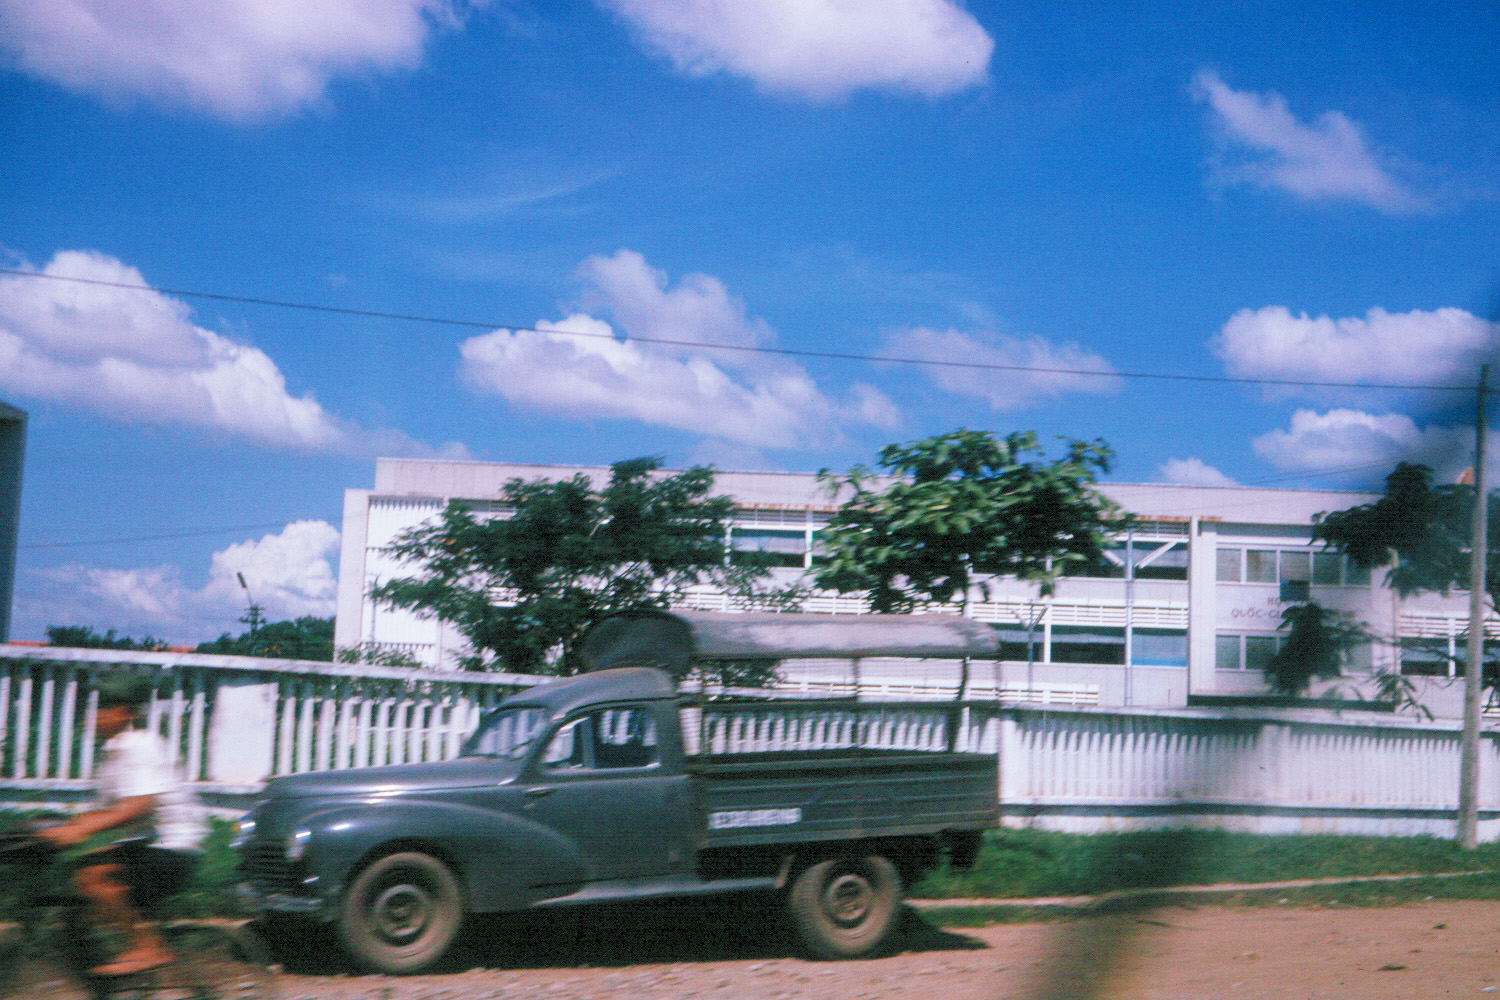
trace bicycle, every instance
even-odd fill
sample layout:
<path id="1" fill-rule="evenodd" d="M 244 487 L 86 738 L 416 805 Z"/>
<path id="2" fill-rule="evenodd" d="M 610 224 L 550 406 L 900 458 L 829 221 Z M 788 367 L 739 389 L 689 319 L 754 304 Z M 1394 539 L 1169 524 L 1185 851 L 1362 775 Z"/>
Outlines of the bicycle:
<path id="1" fill-rule="evenodd" d="M 176 959 L 166 966 L 128 975 L 100 976 L 89 971 L 109 960 L 112 951 L 107 933 L 94 930 L 87 919 L 87 899 L 70 891 L 58 891 L 58 849 L 26 830 L 0 834 L 0 996 L 44 1000 L 277 1000 L 275 977 L 267 948 L 247 922 L 227 919 L 172 919 L 161 914 L 161 900 L 145 904 L 143 914 L 163 937 Z"/>

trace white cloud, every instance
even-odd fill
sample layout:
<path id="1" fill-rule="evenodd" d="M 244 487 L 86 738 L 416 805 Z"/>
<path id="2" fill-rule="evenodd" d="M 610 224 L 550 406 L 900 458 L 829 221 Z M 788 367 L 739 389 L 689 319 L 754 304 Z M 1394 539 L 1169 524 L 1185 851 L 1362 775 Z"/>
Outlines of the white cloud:
<path id="1" fill-rule="evenodd" d="M 232 121 L 294 111 L 318 101 L 333 77 L 417 66 L 433 27 L 457 23 L 463 0 L 218 0 L 206 3 L 176 0 L 0 0 L 0 45 L 11 52 L 19 68 L 73 90 L 113 100 L 143 99 L 198 108 Z"/>
<path id="2" fill-rule="evenodd" d="M 805 370 L 771 354 L 617 340 L 609 322 L 579 311 L 558 322 L 539 322 L 540 332 L 497 330 L 462 343 L 462 374 L 474 388 L 498 394 L 515 406 L 578 419 L 626 419 L 684 430 L 754 448 L 820 448 L 837 443 L 850 423 L 894 428 L 901 418 L 894 404 L 871 386 L 854 385 L 842 402 L 825 396 Z M 668 288 L 666 274 L 650 268 L 640 254 L 624 250 L 611 257 L 591 257 L 580 270 L 591 286 L 584 299 L 613 318 L 627 334 L 713 345 L 756 346 L 774 341 L 774 332 L 762 319 L 750 317 L 717 279 L 699 274 L 685 276 L 676 288 Z"/>
<path id="3" fill-rule="evenodd" d="M 887 339 L 886 353 L 930 361 L 947 362 L 958 366 L 922 366 L 920 371 L 944 391 L 985 400 L 994 411 L 1014 410 L 1069 392 L 1101 394 L 1115 392 L 1118 384 L 1108 360 L 1075 344 L 1054 345 L 1041 337 L 1017 338 L 999 334 L 970 334 L 951 329 L 942 331 L 925 328 L 915 328 L 892 333 Z M 965 367 L 961 365 L 993 365 L 1001 368 Z M 1080 371 L 1099 372 L 1103 375 L 1076 374 Z"/>
<path id="4" fill-rule="evenodd" d="M 335 613 L 337 583 L 332 561 L 338 551 L 340 532 L 326 522 L 309 520 L 290 523 L 281 532 L 237 543 L 213 555 L 208 583 L 198 590 L 183 585 L 179 568 L 169 565 L 140 568 L 108 568 L 74 564 L 30 572 L 41 588 L 30 597 L 17 595 L 17 623 L 40 634 L 47 625 L 88 624 L 102 632 L 109 627 L 138 639 L 147 634 L 176 643 L 195 644 L 227 631 L 237 634 L 244 630 L 237 621 L 250 603 L 235 574 L 243 573 L 251 595 L 269 621 L 289 620 L 304 616 L 329 617 Z"/>
<path id="5" fill-rule="evenodd" d="M 775 334 L 763 319 L 748 317 L 744 303 L 731 295 L 719 279 L 700 273 L 686 274 L 675 288 L 669 289 L 667 273 L 650 267 L 643 255 L 623 248 L 610 258 L 597 254 L 585 260 L 578 273 L 593 286 L 583 299 L 586 307 L 606 309 L 626 335 L 634 337 L 751 347 L 765 345 L 775 340 Z M 756 360 L 751 353 L 727 352 L 722 356 L 724 363 Z M 695 348 L 659 344 L 659 349 L 679 355 L 691 352 Z"/>
<path id="6" fill-rule="evenodd" d="M 82 408 L 122 422 L 182 426 L 224 432 L 262 446 L 351 453 L 409 453 L 427 450 L 395 430 L 367 431 L 327 413 L 311 396 L 291 396 L 276 364 L 263 352 L 191 324 L 187 305 L 149 288 L 125 288 L 40 277 L 0 276 L 0 389 L 51 402 Z M 141 272 L 112 258 L 92 252 L 62 250 L 39 273 L 45 276 L 145 287 Z"/>
<path id="7" fill-rule="evenodd" d="M 666 56 L 678 70 L 698 77 L 721 72 L 750 79 L 766 91 L 820 100 L 836 100 L 864 88 L 937 96 L 955 92 L 984 81 L 994 42 L 969 12 L 949 0 L 697 0 L 689 3 L 663 3 L 658 0 L 598 0 L 632 25 L 649 48 Z"/>
<path id="8" fill-rule="evenodd" d="M 1210 344 L 1236 376 L 1398 384 L 1430 384 L 1458 378 L 1470 381 L 1477 369 L 1478 358 L 1500 339 L 1500 327 L 1456 307 L 1394 314 L 1374 307 L 1362 318 L 1309 317 L 1304 313 L 1295 316 L 1283 306 L 1269 306 L 1256 310 L 1243 309 L 1230 319 Z"/>
<path id="9" fill-rule="evenodd" d="M 1157 469 L 1162 482 L 1188 486 L 1228 487 L 1238 485 L 1236 481 L 1225 475 L 1217 469 L 1196 458 L 1181 459 L 1171 458 Z"/>
<path id="10" fill-rule="evenodd" d="M 779 471 L 783 468 L 758 449 L 719 440 L 708 439 L 699 443 L 689 451 L 689 460 L 692 465 L 706 465 L 720 471 Z"/>
<path id="11" fill-rule="evenodd" d="M 247 540 L 215 553 L 212 558 L 209 584 L 198 594 L 204 601 L 217 600 L 230 604 L 243 601 L 245 595 L 237 577 L 242 573 L 251 596 L 276 618 L 293 618 L 306 615 L 328 616 L 334 613 L 337 594 L 337 577 L 330 558 L 338 552 L 340 532 L 321 519 L 292 522 L 279 534 L 263 536 L 259 541 Z"/>
<path id="12" fill-rule="evenodd" d="M 1293 415 L 1288 429 L 1272 431 L 1255 438 L 1251 443 L 1256 453 L 1278 468 L 1296 470 L 1332 470 L 1392 466 L 1399 461 L 1418 462 L 1432 466 L 1441 478 L 1451 482 L 1459 470 L 1470 464 L 1473 440 L 1472 429 L 1438 426 L 1420 427 L 1408 416 L 1396 413 L 1376 415 L 1353 409 L 1335 409 L 1322 413 L 1300 408 Z"/>
<path id="13" fill-rule="evenodd" d="M 1215 73 L 1203 69 L 1193 79 L 1194 98 L 1210 105 L 1227 154 L 1238 154 L 1240 158 L 1220 165 L 1218 180 L 1228 183 L 1247 183 L 1284 190 L 1307 200 L 1351 200 L 1387 213 L 1405 213 L 1423 208 L 1426 202 L 1395 178 L 1368 146 L 1361 127 L 1337 110 L 1327 111 L 1311 125 L 1301 122 L 1290 112 L 1285 98 L 1274 92 L 1262 94 L 1232 90 Z"/>

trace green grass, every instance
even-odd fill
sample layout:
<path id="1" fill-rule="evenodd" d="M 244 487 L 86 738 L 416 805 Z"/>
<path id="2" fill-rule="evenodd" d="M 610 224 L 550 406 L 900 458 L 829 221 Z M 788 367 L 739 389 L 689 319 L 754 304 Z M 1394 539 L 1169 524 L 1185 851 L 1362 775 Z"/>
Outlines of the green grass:
<path id="1" fill-rule="evenodd" d="M 909 896 L 934 899 L 973 897 L 1012 898 L 1090 895 L 1119 890 L 1222 883 L 1249 883 L 1384 874 L 1419 874 L 1500 869 L 1500 843 L 1486 844 L 1473 851 L 1462 851 L 1451 841 L 1430 837 L 1387 838 L 1320 835 L 1270 836 L 1194 830 L 1081 835 L 1032 830 L 989 831 L 973 871 L 937 870 L 910 888 Z M 1464 889 L 1446 880 L 1434 880 L 1435 894 L 1449 896 Z"/>

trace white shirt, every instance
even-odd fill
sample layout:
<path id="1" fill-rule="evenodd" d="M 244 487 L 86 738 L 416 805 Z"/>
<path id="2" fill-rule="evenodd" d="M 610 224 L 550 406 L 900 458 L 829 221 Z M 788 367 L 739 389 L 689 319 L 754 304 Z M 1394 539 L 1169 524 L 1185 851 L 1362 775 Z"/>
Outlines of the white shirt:
<path id="1" fill-rule="evenodd" d="M 148 731 L 131 729 L 120 733 L 105 743 L 103 760 L 97 774 L 97 788 L 101 806 L 108 808 L 124 799 L 147 795 L 156 796 L 156 806 L 153 812 L 113 831 L 117 840 L 148 838 L 154 846 L 177 850 L 198 850 L 207 830 L 201 805 L 177 774 L 166 742 Z"/>

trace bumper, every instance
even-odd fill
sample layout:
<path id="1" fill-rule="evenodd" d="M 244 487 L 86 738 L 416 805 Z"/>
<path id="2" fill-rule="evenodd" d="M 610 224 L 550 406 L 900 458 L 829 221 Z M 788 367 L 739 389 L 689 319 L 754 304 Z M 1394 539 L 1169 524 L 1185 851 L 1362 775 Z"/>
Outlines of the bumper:
<path id="1" fill-rule="evenodd" d="M 249 882 L 241 882 L 236 887 L 236 896 L 239 903 L 246 911 L 254 913 L 273 912 L 308 915 L 319 917 L 325 916 L 325 901 L 315 897 L 298 896 L 277 892 L 265 892 Z"/>

